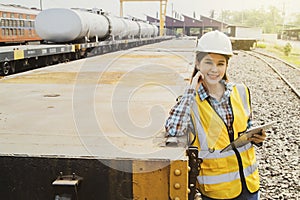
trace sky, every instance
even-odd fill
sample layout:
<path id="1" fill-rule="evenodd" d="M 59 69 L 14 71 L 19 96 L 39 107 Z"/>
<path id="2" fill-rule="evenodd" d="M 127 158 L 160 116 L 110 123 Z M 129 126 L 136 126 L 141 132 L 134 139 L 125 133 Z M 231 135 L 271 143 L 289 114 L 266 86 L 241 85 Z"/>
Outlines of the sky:
<path id="1" fill-rule="evenodd" d="M 215 10 L 216 15 L 220 14 L 222 10 L 227 10 L 238 11 L 250 9 L 258 9 L 262 7 L 266 9 L 270 6 L 274 6 L 281 10 L 284 8 L 287 18 L 292 16 L 296 13 L 300 13 L 300 0 L 251 0 L 247 1 L 237 0 L 168 0 L 167 15 L 171 16 L 172 10 L 192 17 L 195 11 L 197 18 L 201 15 L 208 16 L 211 10 Z M 101 8 L 110 13 L 119 16 L 120 10 L 120 0 L 0 0 L 0 3 L 7 4 L 18 4 L 23 6 L 40 8 L 40 1 L 42 1 L 42 8 L 44 9 L 58 7 L 70 8 L 74 7 L 87 8 Z M 152 2 L 146 1 L 144 2 L 125 2 L 123 5 L 124 16 L 132 16 L 144 19 L 146 15 L 156 17 L 160 7 L 158 2 Z"/>

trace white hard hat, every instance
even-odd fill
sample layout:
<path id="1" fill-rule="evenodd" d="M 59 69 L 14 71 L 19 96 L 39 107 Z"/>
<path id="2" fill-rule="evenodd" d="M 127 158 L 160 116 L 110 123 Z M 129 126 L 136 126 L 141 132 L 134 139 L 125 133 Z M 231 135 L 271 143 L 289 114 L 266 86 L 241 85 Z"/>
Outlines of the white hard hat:
<path id="1" fill-rule="evenodd" d="M 230 55 L 229 56 L 233 55 L 232 49 L 232 45 L 230 40 L 228 36 L 223 33 L 219 31 L 215 30 L 216 31 L 212 31 L 205 34 L 198 40 L 198 44 L 195 50 L 201 52 L 214 53 L 226 55 Z"/>

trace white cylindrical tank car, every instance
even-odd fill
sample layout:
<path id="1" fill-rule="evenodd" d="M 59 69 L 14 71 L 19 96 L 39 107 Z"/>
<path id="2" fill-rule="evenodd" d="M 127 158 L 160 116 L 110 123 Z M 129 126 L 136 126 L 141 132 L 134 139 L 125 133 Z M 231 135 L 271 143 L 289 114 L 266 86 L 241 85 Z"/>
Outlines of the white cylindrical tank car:
<path id="1" fill-rule="evenodd" d="M 153 30 L 153 35 L 154 37 L 158 35 L 159 31 L 158 27 L 156 25 L 152 24 L 153 29 L 154 31 Z"/>
<path id="2" fill-rule="evenodd" d="M 141 29 L 140 33 L 141 37 L 151 37 L 153 35 L 154 31 L 152 25 L 145 23 L 141 22 L 137 22 L 140 24 L 140 29 Z"/>
<path id="3" fill-rule="evenodd" d="M 138 23 L 138 22 L 127 19 L 126 21 L 127 25 L 127 27 L 126 34 L 129 35 L 127 36 L 131 38 L 134 37 L 139 37 L 140 33 L 140 27 Z"/>
<path id="4" fill-rule="evenodd" d="M 47 41 L 56 42 L 68 42 L 80 40 L 85 39 L 85 42 L 92 38 L 104 39 L 108 36 L 112 36 L 112 39 L 117 39 L 139 37 L 152 37 L 157 36 L 158 32 L 158 28 L 154 25 L 139 21 L 134 21 L 127 19 L 108 15 L 98 14 L 86 11 L 76 9 L 58 8 L 52 8 L 40 12 L 37 16 L 35 22 L 35 26 L 37 34 L 43 39 Z"/>
<path id="5" fill-rule="evenodd" d="M 49 9 L 43 11 L 38 14 L 35 21 L 35 25 L 36 31 L 39 36 L 45 40 L 55 42 L 67 42 L 81 39 L 85 37 L 90 38 L 95 37 L 102 38 L 109 34 L 109 23 L 106 17 L 92 13 L 77 10 L 62 8 L 55 8 Z"/>
<path id="6" fill-rule="evenodd" d="M 111 16 L 107 16 L 108 19 L 110 24 L 111 29 L 111 33 L 110 33 L 112 37 L 117 39 L 124 38 L 126 35 L 127 25 L 123 18 Z"/>

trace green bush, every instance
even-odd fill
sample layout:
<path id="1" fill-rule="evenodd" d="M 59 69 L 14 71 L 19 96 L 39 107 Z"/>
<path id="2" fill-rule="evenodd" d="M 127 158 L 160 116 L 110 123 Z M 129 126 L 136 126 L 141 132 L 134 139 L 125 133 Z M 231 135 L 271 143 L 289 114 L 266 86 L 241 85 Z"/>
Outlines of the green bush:
<path id="1" fill-rule="evenodd" d="M 257 48 L 266 48 L 266 44 L 264 43 L 258 42 L 256 45 Z"/>
<path id="2" fill-rule="evenodd" d="M 282 47 L 278 45 L 274 45 L 274 49 L 276 49 L 280 51 L 283 51 L 283 48 Z"/>
<path id="3" fill-rule="evenodd" d="M 290 43 L 288 43 L 284 46 L 283 51 L 285 55 L 285 56 L 289 56 L 290 52 L 291 54 L 292 48 L 292 47 Z"/>

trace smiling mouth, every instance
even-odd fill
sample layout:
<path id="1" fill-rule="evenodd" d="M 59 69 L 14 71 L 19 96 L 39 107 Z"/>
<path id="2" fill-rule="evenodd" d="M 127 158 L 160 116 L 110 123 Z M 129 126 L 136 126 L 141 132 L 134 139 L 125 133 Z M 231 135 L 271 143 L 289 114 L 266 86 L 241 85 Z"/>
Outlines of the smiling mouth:
<path id="1" fill-rule="evenodd" d="M 212 79 L 216 79 L 220 76 L 218 75 L 216 75 L 208 74 L 208 77 Z"/>

